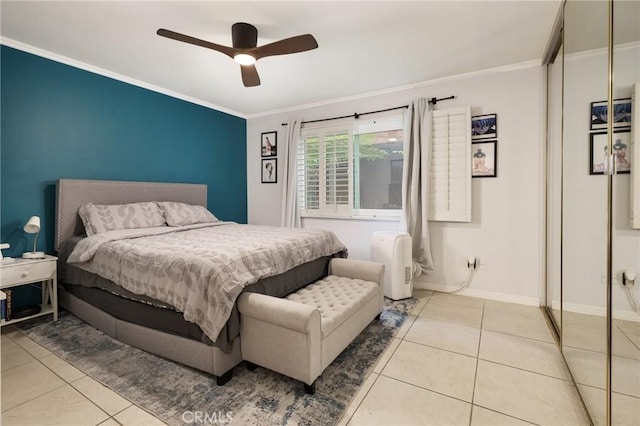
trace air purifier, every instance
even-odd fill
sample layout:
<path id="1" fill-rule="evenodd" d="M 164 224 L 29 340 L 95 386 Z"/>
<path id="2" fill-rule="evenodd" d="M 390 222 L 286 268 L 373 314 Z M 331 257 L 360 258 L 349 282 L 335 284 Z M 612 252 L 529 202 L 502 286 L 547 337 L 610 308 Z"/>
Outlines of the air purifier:
<path id="1" fill-rule="evenodd" d="M 412 297 L 413 284 L 412 273 L 412 246 L 410 234 L 394 231 L 379 231 L 372 234 L 370 261 L 380 262 L 385 264 L 385 270 L 383 288 L 384 296 L 393 300 L 398 300 Z"/>

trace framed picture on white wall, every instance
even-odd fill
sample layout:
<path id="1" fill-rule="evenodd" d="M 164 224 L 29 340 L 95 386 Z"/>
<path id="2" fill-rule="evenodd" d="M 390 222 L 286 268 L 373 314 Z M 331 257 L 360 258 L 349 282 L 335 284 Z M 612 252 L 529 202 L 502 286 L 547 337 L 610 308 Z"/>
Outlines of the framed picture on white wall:
<path id="1" fill-rule="evenodd" d="M 629 174 L 631 169 L 631 160 L 629 155 L 629 151 L 631 139 L 630 129 L 614 131 L 613 143 L 612 147 L 615 160 L 615 174 Z M 603 175 L 607 170 L 607 156 L 608 149 L 607 132 L 602 133 L 590 133 L 590 175 Z"/>
<path id="2" fill-rule="evenodd" d="M 473 143 L 471 151 L 472 153 L 472 177 L 497 177 L 497 141 L 487 141 L 485 142 Z"/>
<path id="3" fill-rule="evenodd" d="M 262 169 L 261 173 L 262 177 L 262 183 L 277 183 L 277 158 L 271 158 L 269 159 L 262 159 Z"/>
<path id="4" fill-rule="evenodd" d="M 632 119 L 632 98 L 626 98 L 624 99 L 618 99 L 613 101 L 613 129 L 630 127 Z M 608 121 L 608 106 L 607 101 L 601 101 L 597 102 L 592 102 L 590 110 L 591 114 L 590 121 L 590 130 L 606 130 Z"/>
<path id="5" fill-rule="evenodd" d="M 261 157 L 271 157 L 277 155 L 277 132 L 273 131 L 274 132 L 266 132 L 261 134 Z"/>
<path id="6" fill-rule="evenodd" d="M 497 114 L 487 114 L 485 115 L 477 116 L 473 116 L 471 122 L 472 120 L 471 128 L 473 141 L 489 139 L 497 139 Z"/>

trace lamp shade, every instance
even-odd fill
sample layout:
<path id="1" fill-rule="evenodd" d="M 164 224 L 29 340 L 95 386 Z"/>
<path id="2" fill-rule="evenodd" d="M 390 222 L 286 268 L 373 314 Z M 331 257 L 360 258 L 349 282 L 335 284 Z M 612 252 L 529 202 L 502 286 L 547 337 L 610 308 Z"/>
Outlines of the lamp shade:
<path id="1" fill-rule="evenodd" d="M 23 253 L 23 258 L 30 259 L 37 259 L 44 258 L 47 256 L 42 252 L 36 251 L 37 244 L 37 240 L 39 233 L 41 229 L 40 224 L 40 218 L 37 216 L 32 216 L 28 221 L 23 228 L 24 232 L 31 234 L 35 234 L 33 245 L 33 251 L 29 252 Z"/>
<path id="2" fill-rule="evenodd" d="M 40 230 L 40 218 L 37 216 L 32 216 L 28 221 L 24 227 L 24 231 L 31 234 L 38 233 Z"/>

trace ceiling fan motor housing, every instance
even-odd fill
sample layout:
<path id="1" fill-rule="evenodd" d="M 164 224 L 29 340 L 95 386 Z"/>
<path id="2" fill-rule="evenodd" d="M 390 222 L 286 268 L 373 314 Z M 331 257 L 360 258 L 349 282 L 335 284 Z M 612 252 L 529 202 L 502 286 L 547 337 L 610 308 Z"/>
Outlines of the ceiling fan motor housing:
<path id="1" fill-rule="evenodd" d="M 256 27 L 250 24 L 240 22 L 232 25 L 232 44 L 234 48 L 238 48 L 247 49 L 253 48 L 257 46 L 257 35 L 258 33 Z"/>

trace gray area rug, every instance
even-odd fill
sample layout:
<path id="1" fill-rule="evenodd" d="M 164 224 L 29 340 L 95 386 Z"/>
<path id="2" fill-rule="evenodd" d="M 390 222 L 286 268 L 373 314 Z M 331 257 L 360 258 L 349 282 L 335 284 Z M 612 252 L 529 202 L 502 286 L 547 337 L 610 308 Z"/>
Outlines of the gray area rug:
<path id="1" fill-rule="evenodd" d="M 56 323 L 38 321 L 22 323 L 19 328 L 26 335 L 77 368 L 158 417 L 170 425 L 180 425 L 193 421 L 194 412 L 218 418 L 218 422 L 245 425 L 332 425 L 336 424 L 382 353 L 386 349 L 416 301 L 387 302 L 380 321 L 373 321 L 323 373 L 316 383 L 316 393 L 312 396 L 305 394 L 302 383 L 260 367 L 251 373 L 243 362 L 235 368 L 233 378 L 223 386 L 217 386 L 212 376 L 148 353 L 116 341 L 69 313 L 62 313 Z"/>

